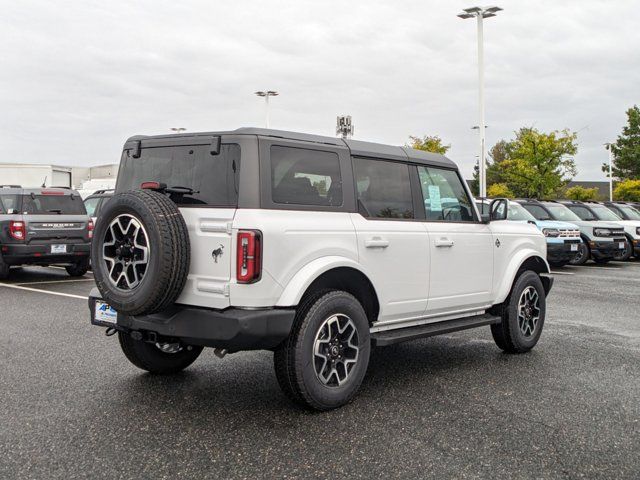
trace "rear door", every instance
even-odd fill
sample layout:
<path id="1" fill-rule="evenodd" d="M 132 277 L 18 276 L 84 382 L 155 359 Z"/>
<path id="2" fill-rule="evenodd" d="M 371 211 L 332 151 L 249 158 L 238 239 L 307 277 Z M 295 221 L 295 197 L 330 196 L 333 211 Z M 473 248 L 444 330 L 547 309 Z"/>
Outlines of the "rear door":
<path id="1" fill-rule="evenodd" d="M 170 187 L 184 187 L 193 193 L 173 194 L 169 197 L 177 204 L 185 220 L 190 237 L 191 261 L 187 283 L 176 303 L 223 309 L 229 305 L 229 284 L 231 276 L 232 246 L 232 222 L 236 211 L 238 198 L 238 174 L 240 170 L 241 145 L 224 137 L 219 154 L 211 155 L 212 136 L 196 136 L 167 139 L 156 139 L 142 140 L 139 159 L 132 156 L 135 146 L 125 146 L 116 191 L 120 192 L 140 188 L 141 182 L 152 181 L 163 183 Z"/>
<path id="2" fill-rule="evenodd" d="M 493 235 L 488 225 L 480 222 L 472 205 L 472 201 L 457 171 L 438 167 L 418 166 L 418 172 L 425 209 L 426 219 L 426 227 L 430 236 L 431 263 L 429 272 L 430 282 L 430 290 L 427 314 L 434 315 L 451 313 L 485 307 L 491 300 L 493 276 Z"/>
<path id="3" fill-rule="evenodd" d="M 47 245 L 51 254 L 61 254 L 72 253 L 68 244 L 88 243 L 88 223 L 89 219 L 83 202 L 79 194 L 59 189 L 44 189 L 23 195 L 21 210 L 26 230 L 26 244 L 31 245 Z"/>
<path id="4" fill-rule="evenodd" d="M 355 157 L 353 162 L 358 202 L 358 213 L 351 214 L 357 235 L 359 260 L 371 277 L 379 297 L 380 305 L 379 323 L 383 323 L 418 318 L 423 315 L 426 307 L 429 285 L 429 236 L 416 214 L 415 196 L 411 186 L 411 168 L 407 163 L 376 159 Z"/>

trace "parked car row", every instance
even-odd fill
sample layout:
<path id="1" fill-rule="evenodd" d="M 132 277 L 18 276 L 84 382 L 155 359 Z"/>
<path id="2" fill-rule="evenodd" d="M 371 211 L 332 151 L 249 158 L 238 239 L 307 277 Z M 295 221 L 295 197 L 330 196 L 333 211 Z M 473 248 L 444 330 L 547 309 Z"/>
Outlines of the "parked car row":
<path id="1" fill-rule="evenodd" d="M 516 199 L 508 203 L 507 220 L 533 223 L 540 229 L 547 239 L 547 260 L 551 266 L 560 267 L 567 264 L 582 265 L 590 259 L 597 263 L 606 263 L 612 260 L 623 261 L 635 257 L 640 257 L 640 211 L 633 204 L 625 202 L 602 202 L 590 201 L 556 200 Z M 488 213 L 489 200 L 477 200 L 479 209 L 484 213 Z"/>

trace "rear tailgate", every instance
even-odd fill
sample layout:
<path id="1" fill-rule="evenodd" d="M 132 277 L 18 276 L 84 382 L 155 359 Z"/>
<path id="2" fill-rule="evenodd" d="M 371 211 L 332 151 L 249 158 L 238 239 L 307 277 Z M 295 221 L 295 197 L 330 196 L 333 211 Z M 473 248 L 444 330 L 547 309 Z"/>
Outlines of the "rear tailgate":
<path id="1" fill-rule="evenodd" d="M 30 245 L 59 244 L 86 243 L 89 242 L 88 233 L 88 227 L 89 217 L 85 215 L 24 215 L 23 219 L 25 223 L 26 233 L 26 243 Z"/>

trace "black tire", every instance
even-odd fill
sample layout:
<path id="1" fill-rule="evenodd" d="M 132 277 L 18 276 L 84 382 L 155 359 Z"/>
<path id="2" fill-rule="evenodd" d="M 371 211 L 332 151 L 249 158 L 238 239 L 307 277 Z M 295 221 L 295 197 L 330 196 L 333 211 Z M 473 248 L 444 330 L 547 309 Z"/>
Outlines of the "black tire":
<path id="1" fill-rule="evenodd" d="M 325 291 L 309 297 L 299 306 L 290 336 L 274 351 L 274 365 L 277 379 L 281 388 L 290 399 L 307 408 L 324 411 L 340 407 L 350 402 L 359 388 L 367 370 L 371 347 L 368 319 L 362 306 L 354 296 L 342 291 Z M 339 319 L 346 335 L 354 331 L 357 337 L 358 352 L 341 353 L 343 357 L 350 356 L 358 359 L 348 370 L 337 356 L 335 366 L 344 376 L 339 385 L 337 376 L 332 374 L 327 375 L 329 381 L 325 383 L 315 371 L 319 367 L 322 372 L 323 358 L 318 359 L 314 354 L 316 341 L 323 333 L 331 333 L 331 329 L 325 330 L 326 322 L 336 315 L 340 315 Z M 329 341 L 321 342 L 326 347 L 327 363 L 323 363 L 328 367 L 332 350 L 337 352 L 340 347 L 334 349 Z M 348 347 L 340 341 L 340 346 L 346 348 L 342 352 L 347 352 Z"/>
<path id="2" fill-rule="evenodd" d="M 89 258 L 86 258 L 75 264 L 65 267 L 65 269 L 70 276 L 75 277 L 80 277 L 86 274 L 89 269 Z"/>
<path id="3" fill-rule="evenodd" d="M 588 246 L 585 242 L 579 243 L 579 250 L 575 257 L 569 262 L 570 265 L 579 266 L 584 265 L 589 259 L 591 255 L 590 250 Z"/>
<path id="4" fill-rule="evenodd" d="M 122 332 L 118 332 L 119 340 L 122 350 L 129 361 L 139 368 L 155 374 L 169 374 L 176 373 L 186 368 L 194 362 L 203 350 L 203 346 L 189 346 L 183 347 L 180 351 L 173 353 L 167 353 L 162 351 L 159 347 L 154 344 L 145 342 L 141 340 L 134 340 L 129 334 Z"/>
<path id="5" fill-rule="evenodd" d="M 0 280 L 3 280 L 8 278 L 10 270 L 10 266 L 5 263 L 4 262 L 1 256 L 0 257 Z"/>
<path id="6" fill-rule="evenodd" d="M 549 261 L 549 265 L 552 267 L 557 268 L 561 268 L 565 266 L 570 262 L 566 261 L 557 261 L 555 262 Z"/>
<path id="7" fill-rule="evenodd" d="M 614 256 L 613 260 L 618 261 L 626 261 L 631 257 L 633 253 L 633 249 L 632 244 L 629 240 L 625 240 L 625 246 L 624 250 L 620 251 L 614 255 Z"/>
<path id="8" fill-rule="evenodd" d="M 538 274 L 532 271 L 524 271 L 517 278 L 508 297 L 498 310 L 502 319 L 501 323 L 491 325 L 492 335 L 497 346 L 507 353 L 525 353 L 532 349 L 537 343 L 543 329 L 546 313 L 546 298 L 543 285 Z M 532 288 L 536 292 L 538 300 L 537 307 L 539 311 L 539 316 L 534 328 L 523 331 L 518 314 L 520 301 L 525 291 L 530 292 Z M 526 316 L 523 323 L 532 326 Z"/>
<path id="9" fill-rule="evenodd" d="M 176 205 L 165 195 L 149 190 L 133 190 L 114 195 L 101 213 L 101 217 L 96 227 L 92 244 L 91 263 L 97 286 L 104 300 L 121 313 L 132 315 L 148 314 L 164 310 L 175 301 L 184 287 L 187 278 L 190 262 L 190 242 L 186 224 Z M 146 267 L 138 276 L 143 278 L 137 284 L 130 287 L 122 288 L 110 279 L 108 262 L 103 259 L 103 251 L 106 238 L 111 239 L 109 231 L 112 221 L 119 217 L 126 219 L 132 218 L 144 227 L 144 233 L 147 239 L 149 252 Z M 118 282 L 127 282 L 130 280 L 117 278 Z M 117 277 L 117 270 L 112 274 Z"/>

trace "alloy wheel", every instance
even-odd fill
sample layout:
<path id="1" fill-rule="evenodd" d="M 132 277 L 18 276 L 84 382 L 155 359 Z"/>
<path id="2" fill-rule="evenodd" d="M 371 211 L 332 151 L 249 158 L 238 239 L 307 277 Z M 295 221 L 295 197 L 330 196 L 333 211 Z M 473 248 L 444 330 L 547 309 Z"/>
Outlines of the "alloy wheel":
<path id="1" fill-rule="evenodd" d="M 352 319 L 343 314 L 335 314 L 325 320 L 320 327 L 314 341 L 313 352 L 314 369 L 317 377 L 325 386 L 336 387 L 343 385 L 349 377 L 358 359 L 359 351 L 357 329 Z"/>
<path id="2" fill-rule="evenodd" d="M 122 214 L 113 219 L 106 230 L 102 246 L 103 252 L 102 256 L 107 268 L 108 277 L 113 286 L 121 290 L 131 290 L 138 286 L 144 277 L 148 266 L 150 251 L 148 236 L 141 222 L 135 217 L 129 214 Z"/>
<path id="3" fill-rule="evenodd" d="M 530 337 L 534 335 L 541 314 L 541 310 L 539 304 L 539 295 L 536 289 L 532 286 L 528 286 L 522 293 L 519 299 L 518 306 L 518 323 L 521 333 L 526 337 Z"/>

